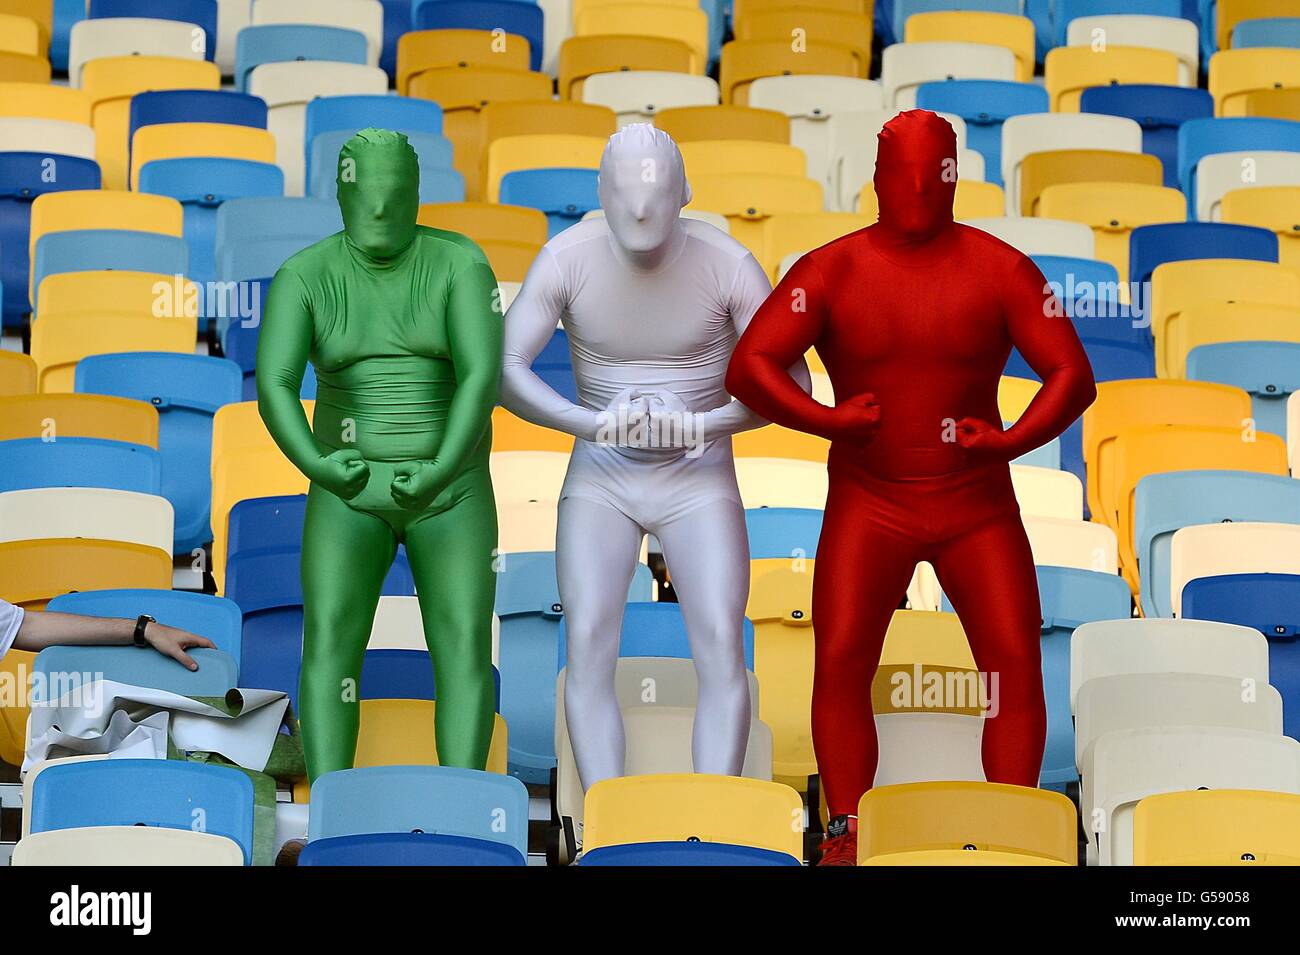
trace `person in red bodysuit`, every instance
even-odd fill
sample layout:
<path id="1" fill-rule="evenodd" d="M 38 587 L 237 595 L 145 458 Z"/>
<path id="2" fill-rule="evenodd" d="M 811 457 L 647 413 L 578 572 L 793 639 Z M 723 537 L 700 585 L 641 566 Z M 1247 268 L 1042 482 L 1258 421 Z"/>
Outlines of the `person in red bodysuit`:
<path id="1" fill-rule="evenodd" d="M 1095 399 L 1094 375 L 1076 334 L 1032 260 L 987 233 L 953 222 L 957 146 L 953 127 L 932 112 L 914 109 L 897 115 L 881 131 L 874 184 L 879 203 L 879 222 L 802 256 L 759 309 L 733 354 L 725 384 L 730 394 L 766 419 L 830 439 L 829 484 L 813 597 L 816 640 L 812 728 L 821 781 L 831 818 L 821 864 L 856 864 L 856 805 L 875 777 L 877 746 L 870 691 L 890 620 L 919 561 L 929 560 L 963 624 L 979 670 L 999 674 L 998 714 L 985 723 L 981 755 L 988 780 L 1032 786 L 1038 781 L 1046 722 L 1040 663 L 1040 612 L 1033 560 L 1014 495 L 1008 461 L 1057 437 Z M 997 405 L 998 382 L 1013 344 L 1044 383 L 1018 422 L 1004 430 Z M 823 359 L 838 401 L 832 409 L 813 400 L 785 371 L 812 346 Z"/>

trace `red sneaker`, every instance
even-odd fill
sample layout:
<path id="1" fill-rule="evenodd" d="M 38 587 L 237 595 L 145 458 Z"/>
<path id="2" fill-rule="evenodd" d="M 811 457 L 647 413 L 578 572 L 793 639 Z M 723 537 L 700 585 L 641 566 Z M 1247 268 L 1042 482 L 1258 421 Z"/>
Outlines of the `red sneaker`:
<path id="1" fill-rule="evenodd" d="M 856 833 L 850 832 L 843 835 L 824 838 L 821 847 L 821 857 L 818 866 L 857 866 L 857 842 Z"/>

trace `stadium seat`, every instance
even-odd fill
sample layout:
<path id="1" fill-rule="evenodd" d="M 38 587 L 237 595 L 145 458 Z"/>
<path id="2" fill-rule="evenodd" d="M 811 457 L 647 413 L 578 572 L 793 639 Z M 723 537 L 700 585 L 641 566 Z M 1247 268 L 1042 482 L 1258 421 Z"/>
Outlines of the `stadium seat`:
<path id="1" fill-rule="evenodd" d="M 256 97 L 227 90 L 163 90 L 136 94 L 130 101 L 128 143 L 133 143 L 136 132 L 146 125 L 201 122 L 243 126 L 265 130 L 267 123 L 267 110 L 265 102 Z"/>
<path id="2" fill-rule="evenodd" d="M 656 38 L 684 43 L 691 49 L 691 59 L 688 72 L 698 74 L 706 73 L 709 57 L 709 26 L 707 14 L 702 8 L 673 4 L 637 3 L 588 5 L 575 11 L 573 22 L 573 35 L 578 38 L 596 36 L 632 36 Z"/>
<path id="3" fill-rule="evenodd" d="M 243 772 L 228 767 L 169 760 L 139 759 L 110 759 L 61 763 L 44 768 L 33 788 L 33 800 L 27 811 L 32 815 L 32 833 L 97 826 L 144 826 L 194 830 L 193 808 L 204 807 L 204 832 L 233 839 L 242 849 L 245 864 L 252 863 L 254 798 L 252 781 Z"/>
<path id="4" fill-rule="evenodd" d="M 518 5 L 517 0 L 414 0 L 412 7 L 412 24 L 415 31 L 458 29 L 498 31 L 525 39 L 529 48 L 529 70 L 541 70 L 544 49 L 543 36 L 544 12 L 539 5 L 532 3 Z M 598 31 L 599 32 L 627 32 L 620 30 Z"/>
<path id="5" fill-rule="evenodd" d="M 228 837 L 184 829 L 170 829 L 120 825 L 88 827 L 42 832 L 24 836 L 14 848 L 11 864 L 15 866 L 241 866 L 245 864 L 244 852 L 239 843 Z"/>
<path id="6" fill-rule="evenodd" d="M 1188 198 L 1189 217 L 1195 215 L 1197 208 L 1197 169 L 1202 159 L 1216 153 L 1258 150 L 1300 152 L 1300 125 L 1286 120 L 1250 117 L 1234 117 L 1211 119 L 1189 119 L 1179 127 L 1177 146 L 1179 186 Z"/>
<path id="7" fill-rule="evenodd" d="M 1073 47 L 1089 47 L 1099 42 L 1112 45 L 1163 50 L 1178 57 L 1180 65 L 1177 81 L 1179 87 L 1195 87 L 1199 76 L 1200 54 L 1200 36 L 1195 22 L 1167 14 L 1155 15 L 1127 8 L 1125 4 L 1111 4 L 1112 12 L 1096 15 L 1077 15 L 1070 19 L 1066 28 L 1066 45 Z M 1070 5 L 1069 14 L 1080 10 L 1080 4 L 1066 0 Z M 1168 0 L 1155 1 L 1168 5 Z"/>
<path id="8" fill-rule="evenodd" d="M 93 682 L 89 677 L 186 696 L 224 699 L 228 692 L 240 684 L 237 660 L 225 651 L 203 648 L 193 648 L 187 651 L 199 666 L 193 672 L 171 657 L 158 653 L 141 654 L 136 647 L 110 646 L 51 646 L 38 653 L 34 665 L 33 703 L 56 703 L 43 688 L 56 687 L 62 692 L 95 694 L 82 685 Z"/>
<path id="9" fill-rule="evenodd" d="M 125 542 L 66 538 L 0 543 L 1 598 L 30 609 L 42 610 L 50 599 L 68 591 L 138 587 L 168 589 L 172 582 L 172 564 L 170 555 L 156 548 Z"/>
<path id="10" fill-rule="evenodd" d="M 1255 150 L 1217 153 L 1201 159 L 1197 166 L 1196 218 L 1202 221 L 1219 221 L 1223 219 L 1221 205 L 1223 197 L 1228 191 L 1243 190 L 1243 182 L 1248 184 L 1247 188 L 1264 188 L 1282 186 L 1300 186 L 1300 152 Z"/>
<path id="11" fill-rule="evenodd" d="M 131 189 L 140 190 L 140 171 L 145 164 L 154 161 L 182 158 L 222 158 L 274 165 L 276 158 L 276 145 L 274 136 L 266 130 L 242 125 L 185 122 L 147 125 L 136 132 L 132 140 Z"/>
<path id="12" fill-rule="evenodd" d="M 1139 803 L 1134 814 L 1134 865 L 1300 865 L 1300 848 L 1295 837 L 1300 830 L 1300 795 L 1236 790 L 1171 792 L 1149 797 Z"/>
<path id="13" fill-rule="evenodd" d="M 584 80 L 581 100 L 586 103 L 605 106 L 615 112 L 620 126 L 633 122 L 651 122 L 660 110 L 718 105 L 719 93 L 717 81 L 707 76 L 651 70 L 625 70 L 595 74 Z"/>
<path id="14" fill-rule="evenodd" d="M 708 140 L 742 141 L 790 144 L 790 119 L 783 113 L 773 110 L 748 107 L 715 105 L 657 109 L 654 120 L 656 127 L 667 133 L 679 144 Z"/>
<path id="15" fill-rule="evenodd" d="M 765 220 L 780 213 L 821 213 L 823 206 L 823 190 L 819 183 L 801 176 L 757 173 L 719 173 L 692 175 L 691 181 L 693 197 L 688 209 L 719 213 L 727 218 L 731 235 L 757 255 L 761 254 Z"/>
<path id="16" fill-rule="evenodd" d="M 442 109 L 435 103 L 407 96 L 375 95 L 346 95 L 319 97 L 308 103 L 304 119 L 305 169 L 306 182 L 313 181 L 313 142 L 323 132 L 346 131 L 349 135 L 369 126 L 388 128 L 409 134 L 414 133 L 442 134 L 443 130 Z M 337 150 L 333 156 L 326 156 L 331 170 L 337 166 Z"/>
<path id="17" fill-rule="evenodd" d="M 1261 342 L 1300 344 L 1300 308 L 1262 305 L 1246 302 L 1226 302 L 1193 305 L 1182 311 L 1177 322 L 1170 324 L 1165 345 L 1170 375 L 1187 378 L 1188 357 L 1196 348 L 1224 343 L 1237 344 Z M 1273 432 L 1281 434 L 1275 426 L 1281 423 L 1280 415 L 1275 415 Z"/>
<path id="18" fill-rule="evenodd" d="M 1073 804 L 1061 794 L 1024 787 L 984 782 L 928 782 L 877 787 L 864 794 L 858 808 L 858 863 L 899 852 L 943 848 L 983 852 L 1010 852 L 1038 856 L 1065 865 L 1077 864 L 1076 815 Z"/>
<path id="19" fill-rule="evenodd" d="M 193 352 L 196 335 L 196 325 L 193 316 L 168 316 L 112 314 L 108 316 L 46 313 L 32 332 L 31 353 L 38 366 L 38 389 L 43 392 L 74 391 L 76 364 L 88 356 L 125 351 L 169 352 L 188 355 Z"/>
<path id="20" fill-rule="evenodd" d="M 977 42 L 906 42 L 885 47 L 881 60 L 881 80 L 886 108 L 907 109 L 915 106 L 917 87 L 926 82 L 950 79 L 974 79 L 1016 81 L 1018 77 L 1017 57 L 1009 48 Z"/>
<path id="21" fill-rule="evenodd" d="M 1272 48 L 1220 50 L 1210 58 L 1208 68 L 1208 89 L 1214 97 L 1217 117 L 1246 116 L 1246 96 L 1255 90 L 1288 86 L 1293 84 L 1300 67 L 1300 49 Z"/>
<path id="22" fill-rule="evenodd" d="M 154 496 L 160 496 L 161 458 L 152 447 L 99 438 L 63 437 L 51 441 L 44 437 L 12 439 L 3 443 L 9 460 L 0 488 L 6 491 L 53 487 L 99 487 Z"/>
<path id="23" fill-rule="evenodd" d="M 441 133 L 407 132 L 408 141 L 417 154 L 419 169 L 419 194 L 421 203 L 460 201 L 464 198 L 465 187 L 462 175 L 452 168 L 453 145 Z M 318 133 L 312 142 L 312 176 L 305 180 L 307 195 L 315 198 L 333 200 L 337 196 L 340 154 L 343 146 L 354 134 L 355 130 L 334 130 Z"/>
<path id="24" fill-rule="evenodd" d="M 157 409 L 142 402 L 106 396 L 66 394 L 33 394 L 0 398 L 0 440 L 46 437 L 82 437 L 124 442 L 154 448 L 158 447 L 159 419 Z"/>
<path id="25" fill-rule="evenodd" d="M 1178 85 L 1181 67 L 1179 56 L 1163 50 L 1109 44 L 1099 50 L 1092 47 L 1057 47 L 1046 54 L 1044 74 L 1053 112 L 1079 112 L 1081 92 L 1090 87 L 1128 83 L 1139 84 Z"/>
<path id="26" fill-rule="evenodd" d="M 597 170 L 593 168 L 574 168 L 561 166 L 550 168 L 525 168 L 507 172 L 496 181 L 499 202 L 535 208 L 544 213 L 548 221 L 548 234 L 554 236 L 600 206 L 597 191 Z M 523 148 L 518 161 L 526 162 L 526 141 L 537 137 L 511 137 L 497 142 L 508 144 L 493 155 L 504 156 L 512 149 Z M 586 139 L 590 137 L 568 137 Z"/>
<path id="27" fill-rule="evenodd" d="M 189 288 L 183 277 L 188 272 L 188 247 L 182 238 L 149 231 L 132 231 L 116 229 L 83 229 L 47 233 L 38 240 L 33 249 L 31 282 L 33 311 L 39 317 L 54 314 L 49 304 L 40 302 L 40 293 L 47 277 L 65 274 L 83 275 L 124 271 L 139 274 L 151 269 L 169 277 L 168 282 L 182 288 Z M 170 304 L 167 317 L 193 317 L 189 302 Z"/>
<path id="28" fill-rule="evenodd" d="M 851 48 L 827 43 L 813 43 L 794 51 L 788 38 L 781 40 L 733 40 L 723 45 L 721 57 L 719 80 L 721 100 L 724 104 L 748 105 L 749 86 L 761 77 L 795 74 L 853 77 L 860 77 L 858 61 Z"/>
<path id="29" fill-rule="evenodd" d="M 399 95 L 421 95 L 408 89 L 418 75 L 426 71 L 447 68 L 487 67 L 516 71 L 529 71 L 530 56 L 529 45 L 524 37 L 508 34 L 499 36 L 488 30 L 442 29 L 407 32 L 398 39 L 396 88 Z"/>
<path id="30" fill-rule="evenodd" d="M 1213 12 L 1213 18 L 1205 23 L 1205 38 L 1211 50 L 1226 50 L 1232 47 L 1232 38 L 1237 25 L 1244 21 L 1262 18 L 1283 16 L 1291 12 L 1290 4 L 1285 0 L 1218 0 L 1209 7 Z"/>
<path id="31" fill-rule="evenodd" d="M 508 173 L 519 170 L 552 169 L 597 169 L 606 142 L 603 138 L 587 135 L 559 134 L 533 134 L 529 135 L 503 137 L 494 141 L 487 149 L 485 195 L 489 202 L 500 201 L 501 178 Z"/>
<path id="32" fill-rule="evenodd" d="M 1027 216 L 1042 215 L 1052 218 L 1039 208 L 1042 191 L 1057 185 L 1079 183 L 1111 183 L 1136 184 L 1159 187 L 1163 178 L 1159 160 L 1143 153 L 1098 149 L 1041 150 L 1026 156 L 1021 165 L 1020 181 L 1019 214 Z"/>
<path id="33" fill-rule="evenodd" d="M 1287 341 L 1232 341 L 1198 346 L 1188 352 L 1185 376 L 1191 380 L 1216 382 L 1242 388 L 1251 395 L 1253 416 L 1256 429 L 1286 437 L 1286 409 L 1290 396 L 1300 389 L 1300 382 L 1295 381 L 1295 370 L 1300 367 L 1300 344 Z"/>
<path id="34" fill-rule="evenodd" d="M 991 183 L 1002 185 L 1002 168 L 1001 161 L 1003 124 L 1010 116 L 1048 112 L 1048 98 L 1044 88 L 1028 82 L 1020 83 L 992 80 L 948 80 L 921 84 L 916 93 L 916 107 L 959 116 L 966 122 L 967 146 L 978 151 L 984 156 L 986 179 Z"/>
<path id="35" fill-rule="evenodd" d="M 1263 522 L 1234 522 L 1226 523 L 1185 526 L 1175 531 L 1170 542 L 1170 599 L 1175 617 L 1181 615 L 1183 589 L 1188 582 L 1199 578 L 1244 573 L 1296 573 L 1300 524 Z"/>
<path id="36" fill-rule="evenodd" d="M 37 366 L 30 356 L 20 352 L 5 350 L 0 352 L 0 398 L 15 397 L 36 394 Z"/>
<path id="37" fill-rule="evenodd" d="M 366 63 L 371 66 L 377 66 L 383 42 L 383 10 L 379 0 L 253 0 L 251 22 L 253 26 L 272 24 L 314 24 L 359 32 L 365 37 L 367 46 Z"/>
<path id="38" fill-rule="evenodd" d="M 585 852 L 607 846 L 670 841 L 694 841 L 766 849 L 786 853 L 796 858 L 802 857 L 802 801 L 793 789 L 773 782 L 705 774 L 668 774 L 648 776 L 631 776 L 604 780 L 589 788 L 586 798 L 583 848 Z"/>
<path id="39" fill-rule="evenodd" d="M 1300 93 L 1293 87 L 1251 90 L 1244 95 L 1244 114 L 1249 117 L 1274 118 L 1300 122 Z"/>
<path id="40" fill-rule="evenodd" d="M 1139 480 L 1135 495 L 1134 553 L 1137 561 L 1143 613 L 1148 617 L 1169 617 L 1174 615 L 1170 584 L 1171 541 L 1173 534 L 1182 527 L 1222 522 L 1257 521 L 1300 523 L 1300 489 L 1291 478 L 1285 476 L 1222 470 L 1186 470 L 1177 472 L 1151 474 Z"/>
<path id="41" fill-rule="evenodd" d="M 1020 168 L 1026 156 L 1036 151 L 1067 149 L 1093 149 L 1103 142 L 1106 149 L 1139 152 L 1143 149 L 1142 127 L 1135 121 L 1125 116 L 1110 116 L 1082 113 L 1039 113 L 1009 116 L 1002 126 L 1001 180 L 1008 199 L 1008 216 L 1018 213 L 1020 197 Z"/>
<path id="42" fill-rule="evenodd" d="M 1029 256 L 1058 256 L 1089 259 L 1095 258 L 1096 241 L 1092 230 L 1084 223 L 1035 217 L 1006 217 L 966 220 L 965 224 L 989 233 Z"/>
<path id="43" fill-rule="evenodd" d="M 0 33 L 3 37 L 0 51 L 32 57 L 44 56 L 46 51 L 42 46 L 40 27 L 35 19 L 6 13 L 0 13 Z"/>
<path id="44" fill-rule="evenodd" d="M 540 246 L 547 241 L 547 228 L 545 215 L 539 210 L 523 206 L 482 202 L 422 204 L 419 214 L 419 224 L 433 228 L 462 233 L 479 244 L 508 241 L 514 241 Z"/>
<path id="45" fill-rule="evenodd" d="M 1015 81 L 1025 84 L 1033 80 L 1035 65 L 1035 42 L 1034 25 L 1028 18 L 1011 14 L 978 10 L 951 9 L 940 11 L 917 13 L 907 17 L 904 38 L 906 43 L 931 42 L 954 42 L 977 43 L 1008 48 L 1014 54 L 1016 65 Z"/>
<path id="46" fill-rule="evenodd" d="M 0 511 L 5 518 L 0 540 L 8 541 L 79 537 L 139 544 L 170 552 L 173 519 L 171 505 L 158 495 L 134 490 L 87 486 L 93 477 L 76 481 L 76 485 L 59 482 L 57 473 L 52 473 L 50 483 L 29 482 L 29 488 L 0 492 Z M 105 483 L 126 484 L 125 480 L 109 478 Z M 16 470 L 22 470 L 24 462 L 19 458 Z"/>
<path id="47" fill-rule="evenodd" d="M 1220 218 L 1223 222 L 1260 227 L 1274 232 L 1279 238 L 1279 263 L 1293 270 L 1300 270 L 1300 206 L 1300 185 L 1284 186 L 1257 186 L 1233 189 L 1223 195 L 1220 208 Z"/>
<path id="48" fill-rule="evenodd" d="M 214 0 L 90 0 L 88 13 L 89 19 L 112 18 L 146 18 L 160 20 L 177 21 L 190 26 L 198 26 L 203 32 L 202 53 L 209 62 L 214 59 L 217 43 L 218 3 Z M 76 35 L 76 25 L 69 33 L 70 39 Z M 192 42 L 197 42 L 197 37 L 192 37 Z"/>
<path id="49" fill-rule="evenodd" d="M 873 25 L 870 14 L 829 10 L 807 7 L 792 8 L 788 7 L 749 12 L 733 19 L 734 39 L 743 41 L 780 40 L 789 41 L 792 36 L 800 36 L 807 42 L 847 47 L 853 52 L 857 66 L 857 77 L 866 78 L 871 72 Z"/>
<path id="50" fill-rule="evenodd" d="M 100 59 L 130 56 L 144 56 L 205 60 L 205 43 L 195 41 L 194 26 L 178 21 L 132 16 L 107 19 L 89 18 L 76 23 L 70 32 L 68 75 L 72 87 L 81 87 L 84 82 L 84 69 L 87 63 Z"/>
<path id="51" fill-rule="evenodd" d="M 227 599 L 206 594 L 166 590 L 117 589 L 64 594 L 52 600 L 48 609 L 58 612 L 134 620 L 141 612 L 147 612 L 162 624 L 187 630 L 209 639 L 238 663 L 241 655 L 241 614 L 238 606 Z"/>
<path id="52" fill-rule="evenodd" d="M 335 837 L 310 841 L 299 856 L 297 866 L 520 866 L 526 865 L 524 856 L 512 846 L 485 839 L 416 831 L 408 833 L 374 833 Z"/>
<path id="53" fill-rule="evenodd" d="M 579 864 L 587 866 L 801 866 L 799 859 L 787 853 L 744 846 L 734 846 L 717 843 L 686 840 L 639 843 L 602 847 L 584 853 Z"/>
<path id="54" fill-rule="evenodd" d="M 241 92 L 248 89 L 250 76 L 255 69 L 265 64 L 302 60 L 322 61 L 367 65 L 368 47 L 365 36 L 359 31 L 330 26 L 299 23 L 249 26 L 240 31 L 237 40 L 234 71 L 235 89 Z"/>
<path id="55" fill-rule="evenodd" d="M 1141 127 L 1143 151 L 1160 159 L 1163 165 L 1164 185 L 1176 188 L 1180 186 L 1178 159 L 1178 130 L 1185 120 L 1213 118 L 1214 112 L 1213 98 L 1203 89 L 1173 86 L 1130 84 L 1118 84 L 1113 86 L 1096 86 L 1083 90 L 1080 102 L 1081 112 L 1117 116 L 1135 120 Z"/>
<path id="56" fill-rule="evenodd" d="M 11 118 L 26 118 L 54 120 L 89 126 L 91 121 L 91 102 L 83 91 L 69 87 L 33 83 L 5 82 L 0 84 L 0 115 Z"/>

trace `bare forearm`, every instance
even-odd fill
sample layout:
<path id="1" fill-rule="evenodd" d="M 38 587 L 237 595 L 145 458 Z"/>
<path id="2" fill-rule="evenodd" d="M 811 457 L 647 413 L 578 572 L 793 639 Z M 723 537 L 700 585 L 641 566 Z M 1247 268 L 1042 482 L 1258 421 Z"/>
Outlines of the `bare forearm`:
<path id="1" fill-rule="evenodd" d="M 29 610 L 25 613 L 14 643 L 16 649 L 37 652 L 50 646 L 61 645 L 132 645 L 135 625 L 135 620 L 93 617 L 73 614 Z"/>

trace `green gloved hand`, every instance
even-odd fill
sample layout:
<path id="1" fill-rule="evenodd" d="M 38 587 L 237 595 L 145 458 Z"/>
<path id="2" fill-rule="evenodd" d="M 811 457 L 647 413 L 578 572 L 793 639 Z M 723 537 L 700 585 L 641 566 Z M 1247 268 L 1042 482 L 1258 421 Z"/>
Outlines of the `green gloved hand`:
<path id="1" fill-rule="evenodd" d="M 391 486 L 391 494 L 394 501 L 404 508 L 414 510 L 421 510 L 429 506 L 447 486 L 455 475 L 446 468 L 438 465 L 437 461 L 414 461 L 400 463 L 394 466 L 394 476 Z"/>
<path id="2" fill-rule="evenodd" d="M 339 449 L 319 459 L 318 465 L 309 476 L 311 480 L 345 500 L 352 500 L 366 487 L 370 474 L 369 467 L 358 450 L 352 449 Z"/>

